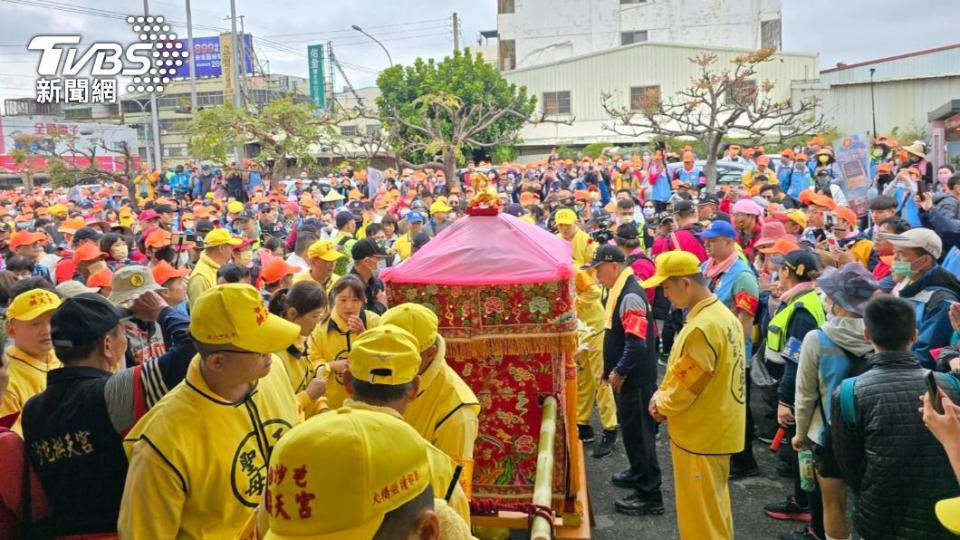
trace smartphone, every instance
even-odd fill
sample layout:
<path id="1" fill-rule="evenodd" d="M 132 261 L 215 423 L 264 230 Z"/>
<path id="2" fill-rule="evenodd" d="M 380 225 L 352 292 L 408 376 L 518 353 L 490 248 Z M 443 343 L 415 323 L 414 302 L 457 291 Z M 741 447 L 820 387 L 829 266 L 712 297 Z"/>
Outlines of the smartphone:
<path id="1" fill-rule="evenodd" d="M 945 414 L 945 413 L 939 394 L 939 390 L 936 381 L 935 373 L 931 370 L 928 370 L 925 377 L 928 398 L 934 410 L 939 414 Z"/>
<path id="2" fill-rule="evenodd" d="M 917 194 L 922 200 L 925 190 L 925 183 L 923 179 L 922 178 L 917 180 Z"/>

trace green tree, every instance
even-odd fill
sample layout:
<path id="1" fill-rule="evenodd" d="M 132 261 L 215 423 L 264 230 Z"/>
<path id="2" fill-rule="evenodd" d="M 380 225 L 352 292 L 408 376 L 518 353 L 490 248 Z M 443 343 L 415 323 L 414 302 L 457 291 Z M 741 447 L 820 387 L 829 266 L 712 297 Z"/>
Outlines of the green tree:
<path id="1" fill-rule="evenodd" d="M 780 143 L 798 135 L 815 133 L 823 124 L 822 115 L 816 115 L 816 101 L 810 99 L 792 104 L 789 100 L 777 101 L 771 96 L 775 84 L 770 80 L 757 81 L 758 66 L 776 60 L 776 50 L 762 49 L 755 52 L 739 56 L 732 60 L 729 67 L 718 65 L 719 58 L 717 54 L 705 52 L 698 54 L 689 60 L 698 68 L 697 76 L 691 80 L 690 85 L 663 100 L 658 91 L 652 90 L 635 103 L 622 105 L 609 93 L 603 94 L 603 108 L 615 122 L 605 128 L 622 135 L 640 136 L 693 137 L 701 143 L 706 153 L 704 172 L 708 180 L 708 189 L 713 190 L 716 185 L 716 164 L 721 144 L 725 139 L 741 137 L 758 142 Z"/>
<path id="2" fill-rule="evenodd" d="M 186 127 L 191 154 L 196 158 L 210 160 L 223 164 L 228 162 L 231 149 L 254 141 L 261 145 L 261 153 L 256 157 L 259 162 L 273 162 L 270 173 L 273 178 L 282 178 L 286 172 L 288 158 L 306 166 L 314 164 L 313 147 L 324 140 L 333 138 L 337 135 L 331 126 L 334 122 L 333 118 L 316 114 L 313 104 L 296 102 L 289 96 L 270 101 L 257 111 L 236 108 L 229 104 L 198 111 Z"/>
<path id="3" fill-rule="evenodd" d="M 456 183 L 455 166 L 464 161 L 466 153 L 479 149 L 494 149 L 493 154 L 498 156 L 497 147 L 516 143 L 519 130 L 531 117 L 536 105 L 535 97 L 527 95 L 527 89 L 511 84 L 491 65 L 485 62 L 479 54 L 473 56 L 468 49 L 463 53 L 458 51 L 440 61 L 418 59 L 410 66 L 394 66 L 382 72 L 377 81 L 381 94 L 377 99 L 380 121 L 389 135 L 389 144 L 407 166 L 424 168 L 437 165 L 431 162 L 439 155 L 448 183 Z"/>

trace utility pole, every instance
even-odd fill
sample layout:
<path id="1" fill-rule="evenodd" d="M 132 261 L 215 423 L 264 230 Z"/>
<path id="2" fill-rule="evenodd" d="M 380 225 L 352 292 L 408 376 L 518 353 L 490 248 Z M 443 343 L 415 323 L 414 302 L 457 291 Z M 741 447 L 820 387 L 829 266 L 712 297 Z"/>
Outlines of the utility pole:
<path id="1" fill-rule="evenodd" d="M 876 112 L 874 90 L 874 76 L 876 69 L 874 68 L 869 68 L 870 82 L 871 104 L 872 117 L 873 129 L 873 136 L 875 140 L 877 136 L 876 117 Z"/>
<path id="2" fill-rule="evenodd" d="M 454 52 L 460 51 L 460 23 L 458 15 L 455 11 L 452 16 L 453 32 L 454 48 Z"/>
<path id="3" fill-rule="evenodd" d="M 231 23 L 231 43 L 232 47 L 231 54 L 235 59 L 232 63 L 233 77 L 233 105 L 238 111 L 242 105 L 242 100 L 239 76 L 239 63 L 237 60 L 238 51 L 237 32 L 236 0 L 230 0 L 230 7 L 231 11 L 230 15 Z M 243 162 L 243 147 L 239 146 L 235 149 L 236 161 L 238 166 Z"/>
<path id="4" fill-rule="evenodd" d="M 150 103 L 152 120 L 154 159 L 154 169 L 159 171 L 162 167 L 162 157 L 160 141 L 159 112 L 157 104 L 156 92 L 150 92 Z M 150 16 L 148 0 L 143 0 L 145 16 Z"/>
<path id="5" fill-rule="evenodd" d="M 196 114 L 198 105 L 197 100 L 196 72 L 195 69 L 195 54 L 193 41 L 192 20 L 192 13 L 190 0 L 185 0 L 188 41 L 188 49 L 189 53 L 188 60 L 190 82 L 191 104 L 191 114 Z"/>

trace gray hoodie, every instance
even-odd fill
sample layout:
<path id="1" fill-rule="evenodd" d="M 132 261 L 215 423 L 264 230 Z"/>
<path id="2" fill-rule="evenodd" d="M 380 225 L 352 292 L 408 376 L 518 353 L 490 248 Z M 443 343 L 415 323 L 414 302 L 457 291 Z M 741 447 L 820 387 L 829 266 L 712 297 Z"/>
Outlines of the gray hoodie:
<path id="1" fill-rule="evenodd" d="M 823 415 L 820 410 L 820 400 L 828 400 L 833 397 L 826 395 L 826 386 L 820 378 L 821 347 L 817 331 L 811 331 L 805 336 L 800 349 L 800 358 L 796 383 L 795 406 L 796 433 L 801 434 L 805 433 L 810 440 L 822 445 L 822 437 Z M 864 319 L 856 318 L 827 316 L 829 318 L 821 328 L 834 343 L 854 355 L 863 356 L 873 352 L 873 346 L 863 337 Z"/>

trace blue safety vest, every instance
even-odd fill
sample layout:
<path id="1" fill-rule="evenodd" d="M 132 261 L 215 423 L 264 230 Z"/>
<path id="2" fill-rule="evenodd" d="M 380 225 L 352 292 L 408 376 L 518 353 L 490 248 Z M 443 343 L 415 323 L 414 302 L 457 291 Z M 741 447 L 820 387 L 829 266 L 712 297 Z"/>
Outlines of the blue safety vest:
<path id="1" fill-rule="evenodd" d="M 738 278 L 741 273 L 746 272 L 753 273 L 752 267 L 742 258 L 738 258 L 729 269 L 720 276 L 720 278 L 712 292 L 716 295 L 718 299 L 732 311 L 734 311 L 734 306 L 733 287 Z M 745 350 L 748 366 L 749 367 L 752 357 L 752 332 L 745 335 Z M 707 262 L 701 263 L 701 273 L 706 271 Z"/>

